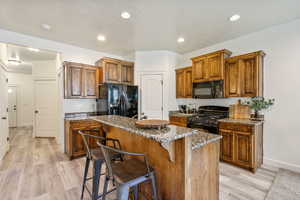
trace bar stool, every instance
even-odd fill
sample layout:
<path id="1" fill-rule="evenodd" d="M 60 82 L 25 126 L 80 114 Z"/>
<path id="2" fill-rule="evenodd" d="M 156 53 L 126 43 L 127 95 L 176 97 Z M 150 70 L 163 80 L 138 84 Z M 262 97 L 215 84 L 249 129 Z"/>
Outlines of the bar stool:
<path id="1" fill-rule="evenodd" d="M 107 169 L 103 192 L 102 200 L 106 200 L 107 189 L 109 181 L 116 183 L 117 189 L 117 200 L 128 200 L 129 196 L 130 189 L 134 189 L 134 200 L 138 200 L 139 196 L 138 188 L 140 184 L 146 181 L 151 181 L 152 185 L 153 200 L 158 200 L 157 190 L 154 170 L 149 166 L 148 160 L 145 154 L 140 153 L 136 153 L 126 152 L 119 149 L 116 149 L 101 143 L 97 142 L 97 144 L 101 147 L 105 160 L 106 166 L 107 164 Z M 119 153 L 125 157 L 125 155 L 130 156 L 130 159 L 124 160 L 121 162 L 111 162 L 111 157 L 112 153 Z M 136 158 L 131 158 L 135 156 L 139 156 L 144 157 L 144 162 Z"/>
<path id="2" fill-rule="evenodd" d="M 86 154 L 86 160 L 84 173 L 83 180 L 82 191 L 81 196 L 81 200 L 83 200 L 85 188 L 91 196 L 92 200 L 96 200 L 102 197 L 102 194 L 99 195 L 98 190 L 99 192 L 99 184 L 101 175 L 105 175 L 106 174 L 101 174 L 102 165 L 105 161 L 104 155 L 103 154 L 101 148 L 97 148 L 91 149 L 89 143 L 89 139 L 94 139 L 98 140 L 97 143 L 101 143 L 105 144 L 109 142 L 110 141 L 116 149 L 117 148 L 122 149 L 119 141 L 115 139 L 109 138 L 88 134 L 85 133 L 85 132 L 98 134 L 101 131 L 98 129 L 94 129 L 92 130 L 87 130 L 83 131 L 83 130 L 78 131 L 78 132 L 82 137 L 87 153 Z M 121 154 L 117 153 L 112 153 L 114 154 L 110 155 L 111 159 L 116 160 L 122 161 L 123 159 Z M 91 160 L 93 163 L 93 176 L 91 177 L 87 177 L 90 164 Z M 86 185 L 86 181 L 93 179 L 92 189 L 92 193 L 90 191 Z M 113 191 L 113 190 L 106 192 L 109 193 Z"/>

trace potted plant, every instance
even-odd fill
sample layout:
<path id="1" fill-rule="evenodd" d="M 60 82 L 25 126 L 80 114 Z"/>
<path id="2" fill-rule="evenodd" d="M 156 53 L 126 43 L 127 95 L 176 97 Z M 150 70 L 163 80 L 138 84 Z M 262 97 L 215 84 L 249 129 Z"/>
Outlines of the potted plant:
<path id="1" fill-rule="evenodd" d="M 250 100 L 245 102 L 244 104 L 249 105 L 252 110 L 254 110 L 254 118 L 256 119 L 263 118 L 263 117 L 260 112 L 260 111 L 265 110 L 269 108 L 273 105 L 274 105 L 275 99 L 266 99 L 263 97 L 252 97 Z"/>

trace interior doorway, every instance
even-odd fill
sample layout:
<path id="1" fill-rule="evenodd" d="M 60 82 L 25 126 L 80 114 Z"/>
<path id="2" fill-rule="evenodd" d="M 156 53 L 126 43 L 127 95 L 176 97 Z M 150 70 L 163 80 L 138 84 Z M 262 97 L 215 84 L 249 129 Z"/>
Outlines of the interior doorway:
<path id="1" fill-rule="evenodd" d="M 149 119 L 163 119 L 163 74 L 141 74 L 140 81 L 140 100 L 141 114 L 146 116 Z"/>
<path id="2" fill-rule="evenodd" d="M 57 73 L 59 53 L 45 50 L 10 44 L 6 44 L 7 56 L 7 75 L 9 88 L 8 89 L 9 103 L 8 107 L 9 115 L 9 119 L 10 135 L 16 133 L 22 133 L 19 131 L 15 131 L 15 129 L 29 130 L 31 131 L 23 131 L 34 137 L 58 137 L 59 112 L 57 108 L 59 95 L 58 94 Z M 39 113 L 35 113 L 36 110 Z"/>
<path id="3" fill-rule="evenodd" d="M 8 89 L 8 114 L 9 124 L 9 128 L 16 128 L 17 126 L 17 87 L 15 86 L 9 86 Z"/>
<path id="4" fill-rule="evenodd" d="M 35 137 L 56 137 L 58 134 L 58 88 L 56 80 L 40 80 L 34 82 L 34 100 L 35 104 L 34 125 L 34 131 Z"/>

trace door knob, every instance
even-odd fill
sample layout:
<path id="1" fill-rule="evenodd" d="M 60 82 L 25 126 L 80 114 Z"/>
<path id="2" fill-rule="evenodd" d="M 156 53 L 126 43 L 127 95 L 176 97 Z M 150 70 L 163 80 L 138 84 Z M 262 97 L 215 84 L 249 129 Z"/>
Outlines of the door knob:
<path id="1" fill-rule="evenodd" d="M 40 112 L 37 110 L 35 110 L 35 114 L 38 114 Z"/>

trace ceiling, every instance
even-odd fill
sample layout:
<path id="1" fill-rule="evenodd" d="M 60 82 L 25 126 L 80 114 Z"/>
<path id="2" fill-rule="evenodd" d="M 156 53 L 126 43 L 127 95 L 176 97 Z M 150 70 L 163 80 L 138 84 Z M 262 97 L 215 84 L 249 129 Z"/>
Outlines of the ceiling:
<path id="1" fill-rule="evenodd" d="M 8 60 L 20 60 L 21 62 L 19 65 L 11 64 L 8 61 L 7 68 L 8 66 L 8 71 L 13 72 L 23 73 L 30 74 L 32 73 L 32 62 L 38 61 L 55 60 L 57 55 L 55 52 L 48 51 L 44 50 L 39 50 L 38 52 L 30 51 L 27 47 L 15 45 L 8 44 L 7 47 L 7 52 Z"/>
<path id="2" fill-rule="evenodd" d="M 225 0 L 119 0 L 28 0 L 24 1 L 16 0 L 1 0 L 0 13 L 0 28 L 40 37 L 81 47 L 123 56 L 138 50 L 168 50 L 180 53 L 185 53 L 266 28 L 273 25 L 284 23 L 300 17 L 300 0 L 294 0 Z M 121 11 L 129 11 L 132 17 L 128 20 L 120 18 Z M 227 19 L 234 14 L 242 15 L 238 22 L 231 22 Z M 107 39 L 104 43 L 96 40 L 98 34 L 104 34 Z M 41 24 L 49 24 L 52 28 L 48 31 L 41 28 Z M 185 38 L 185 43 L 178 44 L 176 39 L 181 36 Z"/>

